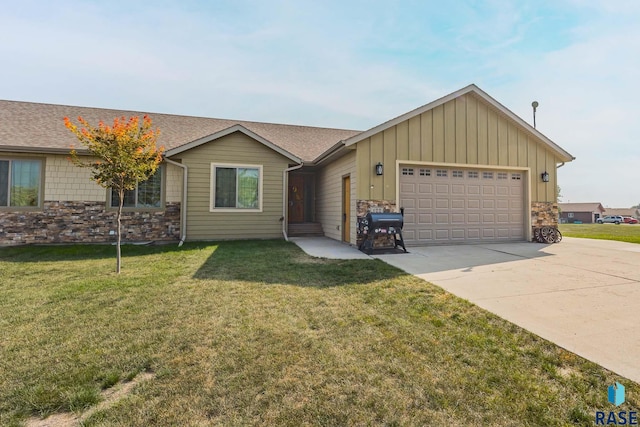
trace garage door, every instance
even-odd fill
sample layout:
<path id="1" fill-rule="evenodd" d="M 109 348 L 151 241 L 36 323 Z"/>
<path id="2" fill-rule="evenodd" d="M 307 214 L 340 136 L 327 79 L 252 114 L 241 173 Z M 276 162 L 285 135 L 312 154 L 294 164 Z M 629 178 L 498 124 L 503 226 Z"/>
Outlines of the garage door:
<path id="1" fill-rule="evenodd" d="M 406 243 L 414 245 L 436 243 L 471 243 L 525 240 L 524 225 L 524 175 L 520 172 L 501 170 L 464 169 L 402 165 L 399 170 L 400 206 L 405 210 L 403 234 Z"/>

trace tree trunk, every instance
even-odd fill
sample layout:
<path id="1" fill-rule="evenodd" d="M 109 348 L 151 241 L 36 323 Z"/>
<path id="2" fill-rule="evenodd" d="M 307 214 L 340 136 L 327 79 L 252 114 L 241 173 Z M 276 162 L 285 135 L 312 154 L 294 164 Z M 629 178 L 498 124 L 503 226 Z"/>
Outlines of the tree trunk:
<path id="1" fill-rule="evenodd" d="M 121 217 L 123 205 L 124 197 L 124 188 L 121 187 L 119 190 L 119 204 L 117 214 L 117 245 L 116 251 L 117 249 L 116 266 L 116 273 L 120 275 L 121 267 Z"/>

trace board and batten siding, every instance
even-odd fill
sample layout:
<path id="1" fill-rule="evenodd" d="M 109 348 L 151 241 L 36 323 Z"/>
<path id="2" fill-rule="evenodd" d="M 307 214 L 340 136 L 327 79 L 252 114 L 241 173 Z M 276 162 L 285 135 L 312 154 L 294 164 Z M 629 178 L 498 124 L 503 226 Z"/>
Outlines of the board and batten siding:
<path id="1" fill-rule="evenodd" d="M 358 177 L 357 198 L 368 200 L 396 200 L 396 160 L 407 162 L 426 162 L 465 165 L 530 168 L 531 201 L 556 202 L 556 165 L 562 161 L 537 138 L 478 97 L 468 93 L 445 103 L 358 142 L 356 164 Z M 375 176 L 374 167 L 380 161 L 384 166 L 384 176 Z M 549 184 L 541 182 L 540 175 L 546 171 L 550 174 Z"/>
<path id="2" fill-rule="evenodd" d="M 322 225 L 325 236 L 329 237 L 336 240 L 342 241 L 342 192 L 343 178 L 350 175 L 350 234 L 349 239 L 352 244 L 356 244 L 356 226 L 357 222 L 356 207 L 356 176 L 355 172 L 356 152 L 349 152 L 349 153 L 325 166 L 318 172 L 317 179 L 316 217 Z"/>
<path id="3" fill-rule="evenodd" d="M 290 160 L 239 131 L 176 155 L 189 169 L 188 176 L 187 240 L 261 239 L 282 237 L 282 184 L 283 172 L 288 166 Z M 263 165 L 262 200 L 262 212 L 237 210 L 221 212 L 210 211 L 212 193 L 211 184 L 211 163 L 222 164 Z"/>

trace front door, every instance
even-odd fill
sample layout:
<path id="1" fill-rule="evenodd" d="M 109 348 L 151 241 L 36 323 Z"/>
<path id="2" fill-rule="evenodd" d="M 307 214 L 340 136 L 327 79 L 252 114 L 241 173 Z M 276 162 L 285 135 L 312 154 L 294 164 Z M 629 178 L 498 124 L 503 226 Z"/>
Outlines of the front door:
<path id="1" fill-rule="evenodd" d="M 290 223 L 299 223 L 304 222 L 304 204 L 305 200 L 304 195 L 304 175 L 289 175 L 289 181 L 288 202 L 289 206 L 288 213 Z"/>
<path id="2" fill-rule="evenodd" d="M 343 208 L 342 221 L 342 241 L 349 243 L 350 241 L 350 176 L 343 177 L 343 192 L 342 190 L 343 197 L 342 204 Z"/>

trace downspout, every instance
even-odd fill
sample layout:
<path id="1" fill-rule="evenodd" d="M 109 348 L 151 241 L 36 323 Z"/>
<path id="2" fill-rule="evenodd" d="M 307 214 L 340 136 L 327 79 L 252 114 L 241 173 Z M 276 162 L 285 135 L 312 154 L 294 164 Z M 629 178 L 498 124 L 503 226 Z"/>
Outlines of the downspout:
<path id="1" fill-rule="evenodd" d="M 287 174 L 292 171 L 299 169 L 303 167 L 303 163 L 283 170 L 283 189 L 282 196 L 283 200 L 282 205 L 282 231 L 285 241 L 289 241 L 287 233 Z"/>
<path id="2" fill-rule="evenodd" d="M 168 163 L 177 166 L 183 169 L 183 186 L 181 206 L 180 213 L 180 220 L 181 236 L 180 241 L 178 246 L 181 247 L 184 243 L 186 239 L 186 227 L 187 199 L 188 177 L 188 167 L 181 163 L 176 162 L 167 158 L 163 159 Z"/>

